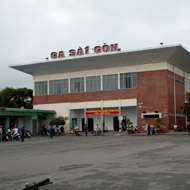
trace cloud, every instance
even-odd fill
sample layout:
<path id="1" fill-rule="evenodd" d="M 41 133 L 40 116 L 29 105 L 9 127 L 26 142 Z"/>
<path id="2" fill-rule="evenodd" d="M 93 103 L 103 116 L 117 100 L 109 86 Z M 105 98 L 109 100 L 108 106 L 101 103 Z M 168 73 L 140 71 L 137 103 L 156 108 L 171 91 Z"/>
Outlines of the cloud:
<path id="1" fill-rule="evenodd" d="M 174 0 L 161 0 L 157 1 L 149 0 L 119 0 L 115 1 L 105 0 L 56 0 L 52 1 L 44 0 L 1 0 L 0 13 L 0 18 L 1 28 L 0 32 L 1 40 L 0 46 L 1 56 L 1 67 L 5 71 L 0 77 L 1 86 L 10 85 L 6 79 L 7 74 L 11 77 L 15 76 L 12 85 L 14 86 L 16 80 L 18 85 L 22 83 L 24 86 L 24 80 L 18 80 L 19 77 L 25 77 L 26 80 L 31 77 L 27 75 L 9 68 L 8 65 L 38 62 L 45 60 L 45 57 L 48 57 L 52 51 L 57 51 L 62 50 L 67 51 L 72 48 L 84 47 L 88 45 L 92 47 L 96 45 L 101 45 L 105 42 L 109 44 L 118 42 L 122 50 L 138 49 L 158 46 L 161 41 L 166 45 L 182 43 L 189 51 L 190 47 L 189 39 L 190 27 L 189 23 L 190 11 L 190 2 L 187 0 L 180 1 Z"/>

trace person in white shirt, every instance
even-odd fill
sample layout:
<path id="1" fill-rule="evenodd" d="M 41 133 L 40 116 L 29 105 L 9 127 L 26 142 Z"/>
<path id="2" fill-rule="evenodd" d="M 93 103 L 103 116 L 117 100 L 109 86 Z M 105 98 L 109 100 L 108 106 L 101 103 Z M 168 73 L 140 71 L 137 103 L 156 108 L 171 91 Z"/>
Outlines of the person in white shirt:
<path id="1" fill-rule="evenodd" d="M 177 129 L 177 124 L 175 122 L 174 127 L 174 131 L 178 130 Z"/>
<path id="2" fill-rule="evenodd" d="M 18 133 L 18 129 L 15 125 L 14 130 L 14 132 L 12 136 L 13 139 Z"/>
<path id="3" fill-rule="evenodd" d="M 98 124 L 96 124 L 96 135 L 98 135 L 98 131 L 99 129 Z"/>

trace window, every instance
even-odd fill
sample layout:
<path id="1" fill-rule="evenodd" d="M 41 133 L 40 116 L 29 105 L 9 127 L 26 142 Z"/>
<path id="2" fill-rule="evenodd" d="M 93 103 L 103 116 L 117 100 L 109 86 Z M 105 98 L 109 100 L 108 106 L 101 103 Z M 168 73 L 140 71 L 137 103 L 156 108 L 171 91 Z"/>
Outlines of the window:
<path id="1" fill-rule="evenodd" d="M 76 78 L 70 79 L 70 91 L 71 93 L 80 92 L 84 92 L 84 78 L 82 77 L 80 78 Z"/>
<path id="2" fill-rule="evenodd" d="M 120 89 L 132 88 L 136 88 L 136 73 L 121 73 L 120 76 Z"/>
<path id="3" fill-rule="evenodd" d="M 144 118 L 159 118 L 159 114 L 155 114 L 153 115 L 144 115 Z"/>
<path id="4" fill-rule="evenodd" d="M 185 92 L 190 92 L 190 79 L 185 78 Z"/>
<path id="5" fill-rule="evenodd" d="M 162 118 L 162 114 L 160 113 L 156 113 L 152 112 L 150 113 L 142 113 L 141 115 L 141 119 L 152 118 Z"/>
<path id="6" fill-rule="evenodd" d="M 68 79 L 63 79 L 61 80 L 53 80 L 49 81 L 49 94 L 63 94 L 68 93 Z"/>
<path id="7" fill-rule="evenodd" d="M 103 90 L 111 90 L 118 89 L 118 75 L 116 74 L 112 75 L 103 75 Z"/>
<path id="8" fill-rule="evenodd" d="M 40 82 L 35 82 L 35 94 L 36 96 L 43 95 L 47 95 L 47 81 L 42 81 Z"/>
<path id="9" fill-rule="evenodd" d="M 74 129 L 75 126 L 77 126 L 77 118 L 72 118 L 72 128 Z"/>
<path id="10" fill-rule="evenodd" d="M 100 76 L 93 76 L 91 77 L 86 77 L 86 90 L 87 92 L 92 91 L 100 91 L 101 89 L 101 80 Z"/>

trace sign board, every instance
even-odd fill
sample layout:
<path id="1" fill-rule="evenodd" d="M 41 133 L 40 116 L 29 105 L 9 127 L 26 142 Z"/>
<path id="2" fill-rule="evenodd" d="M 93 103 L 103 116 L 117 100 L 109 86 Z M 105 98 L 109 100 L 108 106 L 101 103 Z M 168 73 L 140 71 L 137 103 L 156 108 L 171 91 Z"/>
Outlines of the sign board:
<path id="1" fill-rule="evenodd" d="M 93 50 L 93 52 L 99 54 L 97 53 L 111 52 L 116 51 L 120 51 L 120 48 L 118 48 L 118 44 L 117 43 L 109 45 L 105 44 L 102 46 L 95 46 L 94 48 L 90 48 L 90 46 L 86 46 L 85 48 L 80 47 L 76 50 L 77 49 L 70 49 L 68 53 L 69 56 L 74 57 L 72 56 L 77 56 L 86 55 L 90 53 L 90 50 Z M 66 56 L 64 51 L 61 51 L 57 52 L 51 52 L 50 57 L 53 59 L 61 58 L 65 58 Z"/>
<path id="2" fill-rule="evenodd" d="M 121 121 L 123 120 L 123 116 L 119 116 L 118 118 L 120 122 Z"/>
<path id="3" fill-rule="evenodd" d="M 120 112 L 120 110 L 118 109 L 105 109 L 103 110 L 86 110 L 85 114 L 88 115 L 106 115 L 119 114 Z"/>

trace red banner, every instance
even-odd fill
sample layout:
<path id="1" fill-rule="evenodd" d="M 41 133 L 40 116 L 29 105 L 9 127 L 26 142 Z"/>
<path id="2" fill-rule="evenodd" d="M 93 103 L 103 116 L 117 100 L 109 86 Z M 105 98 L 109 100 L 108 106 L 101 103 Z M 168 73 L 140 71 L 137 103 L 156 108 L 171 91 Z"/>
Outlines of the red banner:
<path id="1" fill-rule="evenodd" d="M 85 114 L 88 115 L 104 115 L 119 114 L 120 113 L 119 109 L 107 109 L 103 110 L 86 110 Z"/>

